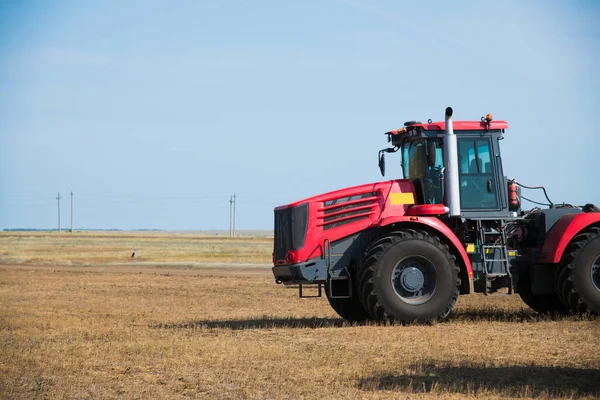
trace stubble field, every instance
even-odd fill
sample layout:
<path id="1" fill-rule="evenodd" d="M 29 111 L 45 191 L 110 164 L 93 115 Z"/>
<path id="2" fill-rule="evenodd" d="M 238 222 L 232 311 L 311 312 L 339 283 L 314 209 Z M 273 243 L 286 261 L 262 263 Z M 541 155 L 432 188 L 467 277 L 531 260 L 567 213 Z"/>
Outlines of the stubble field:
<path id="1" fill-rule="evenodd" d="M 255 398 L 259 399 L 302 398 L 600 398 L 600 319 L 589 317 L 542 318 L 529 311 L 517 296 L 493 298 L 475 295 L 461 297 L 450 319 L 432 326 L 351 325 L 342 322 L 330 308 L 326 299 L 298 299 L 296 290 L 276 285 L 266 264 L 270 258 L 271 239 L 235 239 L 163 234 L 150 235 L 74 234 L 71 238 L 54 234 L 19 235 L 0 233 L 0 398 Z M 131 235 L 141 257 L 132 261 L 128 254 Z M 206 249 L 223 249 L 218 257 Z"/>

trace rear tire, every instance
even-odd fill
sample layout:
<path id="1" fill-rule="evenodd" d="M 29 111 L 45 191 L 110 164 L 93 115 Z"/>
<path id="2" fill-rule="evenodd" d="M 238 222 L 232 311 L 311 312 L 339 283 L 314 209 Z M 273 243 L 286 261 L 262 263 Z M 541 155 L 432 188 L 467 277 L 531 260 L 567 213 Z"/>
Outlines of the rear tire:
<path id="1" fill-rule="evenodd" d="M 556 271 L 556 283 L 563 303 L 570 312 L 577 314 L 591 313 L 600 315 L 600 228 L 592 227 L 576 235 L 566 249 Z"/>
<path id="2" fill-rule="evenodd" d="M 459 269 L 455 261 L 455 256 L 451 254 L 447 246 L 439 241 L 439 237 L 431 236 L 426 232 L 408 229 L 390 233 L 373 243 L 367 251 L 361 263 L 358 274 L 359 288 L 362 303 L 373 319 L 382 320 L 394 320 L 404 322 L 428 322 L 445 318 L 450 312 L 458 297 L 460 284 Z"/>
<path id="3" fill-rule="evenodd" d="M 566 314 L 569 312 L 563 303 L 558 292 L 554 294 L 545 294 L 537 295 L 532 293 L 531 282 L 531 278 L 528 271 L 519 273 L 518 292 L 522 300 L 533 310 L 541 314 L 553 314 L 551 313 Z"/>

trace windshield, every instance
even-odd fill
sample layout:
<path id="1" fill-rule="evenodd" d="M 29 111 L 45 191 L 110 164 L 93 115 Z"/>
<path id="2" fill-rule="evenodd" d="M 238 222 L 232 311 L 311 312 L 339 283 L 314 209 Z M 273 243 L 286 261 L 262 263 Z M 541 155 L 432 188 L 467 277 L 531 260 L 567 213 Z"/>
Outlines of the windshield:
<path id="1" fill-rule="evenodd" d="M 427 140 L 422 140 L 417 142 L 405 143 L 402 149 L 402 164 L 404 179 L 414 180 L 419 179 L 422 185 L 426 203 L 433 204 L 439 204 L 443 203 L 442 175 L 443 161 L 442 142 L 438 139 L 428 139 L 435 144 L 435 165 L 429 166 L 427 160 Z"/>

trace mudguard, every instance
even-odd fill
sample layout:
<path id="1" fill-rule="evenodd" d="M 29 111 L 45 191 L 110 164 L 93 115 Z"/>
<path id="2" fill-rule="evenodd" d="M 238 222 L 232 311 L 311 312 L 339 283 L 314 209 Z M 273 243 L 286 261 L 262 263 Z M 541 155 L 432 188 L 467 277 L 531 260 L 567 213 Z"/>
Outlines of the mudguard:
<path id="1" fill-rule="evenodd" d="M 391 216 L 380 220 L 377 225 L 382 227 L 394 224 L 401 224 L 422 225 L 427 227 L 431 230 L 437 231 L 442 239 L 446 238 L 449 245 L 458 255 L 457 260 L 462 269 L 464 268 L 469 279 L 468 292 L 467 292 L 465 284 L 463 293 L 467 294 L 473 292 L 473 272 L 470 260 L 463 245 L 454 233 L 441 221 L 435 217 L 400 216 Z"/>
<path id="2" fill-rule="evenodd" d="M 554 225 L 549 232 L 543 245 L 541 251 L 538 261 L 541 263 L 558 263 L 562 257 L 566 247 L 577 234 L 589 226 L 600 225 L 600 212 L 588 212 L 590 213 L 567 214 L 560 218 Z"/>

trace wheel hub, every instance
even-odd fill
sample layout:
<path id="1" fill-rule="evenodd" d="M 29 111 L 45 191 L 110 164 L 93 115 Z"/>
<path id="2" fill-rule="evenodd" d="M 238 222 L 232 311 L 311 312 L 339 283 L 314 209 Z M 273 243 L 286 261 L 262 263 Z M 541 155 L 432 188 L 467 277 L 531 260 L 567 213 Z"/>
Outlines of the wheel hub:
<path id="1" fill-rule="evenodd" d="M 410 292 L 416 292 L 422 289 L 424 282 L 424 276 L 422 272 L 418 268 L 414 267 L 408 267 L 401 272 L 400 279 L 402 287 L 406 290 Z"/>
<path id="2" fill-rule="evenodd" d="M 427 302 L 433 295 L 437 287 L 437 273 L 435 268 L 431 262 L 424 257 L 418 256 L 412 256 L 402 260 L 394 267 L 391 278 L 393 288 L 399 298 L 406 303 L 415 305 Z"/>
<path id="3" fill-rule="evenodd" d="M 591 279 L 594 286 L 597 291 L 600 292 L 600 255 L 595 258 L 592 264 L 591 271 Z"/>

